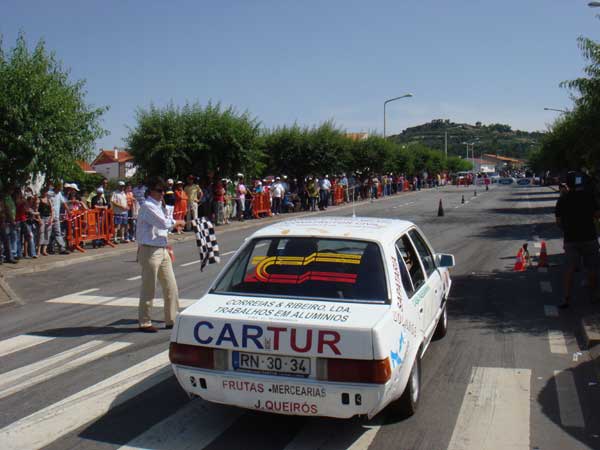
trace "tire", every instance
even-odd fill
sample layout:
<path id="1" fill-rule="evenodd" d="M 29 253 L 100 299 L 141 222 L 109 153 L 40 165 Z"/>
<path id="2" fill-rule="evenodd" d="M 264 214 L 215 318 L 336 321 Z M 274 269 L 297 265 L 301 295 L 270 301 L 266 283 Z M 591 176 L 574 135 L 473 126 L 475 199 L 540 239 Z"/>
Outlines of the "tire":
<path id="1" fill-rule="evenodd" d="M 400 398 L 391 403 L 391 408 L 394 415 L 401 419 L 407 418 L 415 414 L 417 410 L 419 402 L 421 389 L 421 361 L 419 355 L 421 350 L 419 350 L 412 367 L 406 387 Z"/>
<path id="2" fill-rule="evenodd" d="M 441 315 L 433 335 L 433 339 L 436 340 L 442 339 L 447 333 L 448 327 L 447 306 L 445 304 Z"/>

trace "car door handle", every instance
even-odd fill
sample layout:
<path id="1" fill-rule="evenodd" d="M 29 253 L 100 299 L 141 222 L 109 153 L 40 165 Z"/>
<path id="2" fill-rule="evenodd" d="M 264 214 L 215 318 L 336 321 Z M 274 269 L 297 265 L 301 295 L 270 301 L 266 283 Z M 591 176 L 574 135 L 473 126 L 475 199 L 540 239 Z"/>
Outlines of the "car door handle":
<path id="1" fill-rule="evenodd" d="M 419 312 L 422 313 L 423 313 L 423 308 L 420 308 Z"/>

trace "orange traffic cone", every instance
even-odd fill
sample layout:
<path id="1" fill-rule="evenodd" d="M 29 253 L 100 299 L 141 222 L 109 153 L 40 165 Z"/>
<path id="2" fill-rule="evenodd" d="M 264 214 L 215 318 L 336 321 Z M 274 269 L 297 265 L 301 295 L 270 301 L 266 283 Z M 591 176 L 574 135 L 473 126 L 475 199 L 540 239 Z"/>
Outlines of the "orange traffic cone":
<path id="1" fill-rule="evenodd" d="M 547 253 L 547 249 L 545 241 L 543 241 L 542 240 L 540 253 L 538 261 L 538 268 L 541 267 L 548 267 L 548 263 L 547 259 L 548 257 Z"/>
<path id="2" fill-rule="evenodd" d="M 520 248 L 518 252 L 516 257 L 516 261 L 514 266 L 513 271 L 518 272 L 524 271 L 526 270 L 525 265 L 523 258 L 523 248 Z"/>

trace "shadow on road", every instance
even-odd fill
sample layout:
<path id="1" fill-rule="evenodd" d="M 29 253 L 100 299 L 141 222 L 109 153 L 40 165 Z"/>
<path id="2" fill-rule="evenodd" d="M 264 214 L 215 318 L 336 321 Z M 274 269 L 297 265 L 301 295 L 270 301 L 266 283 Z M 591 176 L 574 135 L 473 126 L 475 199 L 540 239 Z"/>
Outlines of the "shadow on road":
<path id="1" fill-rule="evenodd" d="M 548 240 L 562 237 L 562 233 L 554 222 L 540 222 L 533 225 L 529 223 L 519 224 L 493 225 L 484 228 L 476 237 L 485 238 L 495 240 L 501 239 L 512 240 L 521 240 L 524 242 L 529 242 L 533 234 L 537 234 L 542 240 Z M 531 247 L 530 252 L 534 251 Z"/>
<path id="2" fill-rule="evenodd" d="M 136 385 L 124 392 L 116 399 L 108 412 L 81 431 L 78 437 L 90 440 L 118 445 L 123 445 L 172 414 L 189 401 L 187 396 L 180 387 L 174 375 L 156 384 L 131 399 L 130 391 L 136 391 L 140 388 Z M 123 402 L 125 398 L 129 400 Z"/>
<path id="3" fill-rule="evenodd" d="M 543 308 L 543 303 L 536 302 L 535 306 L 536 310 L 532 311 L 531 297 L 527 296 L 527 291 L 533 280 L 538 279 L 532 271 L 526 272 L 499 272 L 460 276 L 453 278 L 453 285 L 452 299 L 449 303 L 449 312 L 453 318 L 461 320 L 475 327 L 491 333 L 523 333 L 533 335 L 545 335 L 548 330 L 547 318 L 539 312 L 539 308 Z"/>
<path id="4" fill-rule="evenodd" d="M 535 196 L 550 195 L 554 193 L 558 194 L 558 192 L 550 189 L 542 191 L 532 192 L 531 192 L 523 190 L 513 192 L 512 195 L 524 195 Z"/>
<path id="5" fill-rule="evenodd" d="M 539 216 L 547 214 L 551 214 L 554 215 L 555 211 L 555 206 L 545 206 L 543 207 L 521 208 L 493 208 L 486 211 L 486 213 L 498 214 L 503 215 L 509 216 L 514 215 L 530 215 Z"/>
<path id="6" fill-rule="evenodd" d="M 555 202 L 559 199 L 558 195 L 550 195 L 552 196 L 527 197 L 509 198 L 503 199 L 503 201 L 510 202 L 527 202 L 525 201 L 534 202 L 548 202 L 552 201 Z"/>
<path id="7" fill-rule="evenodd" d="M 552 422 L 566 433 L 591 448 L 600 448 L 600 412 L 597 405 L 600 398 L 599 389 L 595 387 L 598 381 L 595 375 L 594 363 L 589 360 L 585 360 L 556 376 L 553 376 L 547 381 L 537 397 L 537 401 L 542 406 L 542 411 Z M 559 405 L 557 383 L 563 391 L 566 387 L 565 380 L 573 379 L 575 383 L 576 392 L 567 391 L 563 393 L 564 397 Z M 581 407 L 581 415 L 578 414 L 577 407 L 580 403 Z M 569 408 L 571 401 L 575 408 Z M 591 387 L 588 383 L 593 383 Z M 560 407 L 564 409 L 562 413 Z"/>

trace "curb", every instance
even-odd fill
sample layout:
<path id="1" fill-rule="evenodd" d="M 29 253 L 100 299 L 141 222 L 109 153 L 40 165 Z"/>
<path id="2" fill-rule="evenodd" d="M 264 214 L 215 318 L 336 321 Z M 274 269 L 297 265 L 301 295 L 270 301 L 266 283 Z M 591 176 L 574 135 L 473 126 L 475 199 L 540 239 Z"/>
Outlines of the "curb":
<path id="1" fill-rule="evenodd" d="M 8 284 L 5 280 L 5 277 L 0 274 L 0 307 L 6 305 L 13 303 L 16 303 L 23 306 L 23 303 L 13 290 L 12 290 Z"/>
<path id="2" fill-rule="evenodd" d="M 14 268 L 9 271 L 0 272 L 0 279 L 4 278 L 6 279 L 21 275 L 42 272 L 75 264 L 125 254 L 131 252 L 137 251 L 137 245 L 123 249 L 116 249 L 97 254 L 92 254 L 84 256 L 72 256 L 64 260 L 38 264 L 27 267 Z M 243 230 L 255 227 L 260 223 L 266 225 L 288 220 L 323 214 L 325 211 L 316 211 L 312 212 L 307 212 L 291 213 L 276 217 L 272 216 L 263 218 L 259 221 L 253 220 L 229 225 L 225 228 L 217 227 L 217 233 L 222 234 Z M 371 204 L 371 200 L 362 200 L 362 201 L 340 205 L 327 212 L 336 211 L 342 211 L 351 208 Z M 388 201 L 402 197 L 415 195 L 421 191 L 410 191 L 377 199 L 376 202 Z M 184 242 L 195 240 L 195 234 L 191 234 L 181 237 L 174 237 L 170 239 L 170 244 L 175 245 Z M 0 304 L 2 304 L 2 293 L 0 290 Z M 11 290 L 13 298 L 19 298 L 14 294 Z M 446 186 L 438 190 L 448 188 Z"/>

